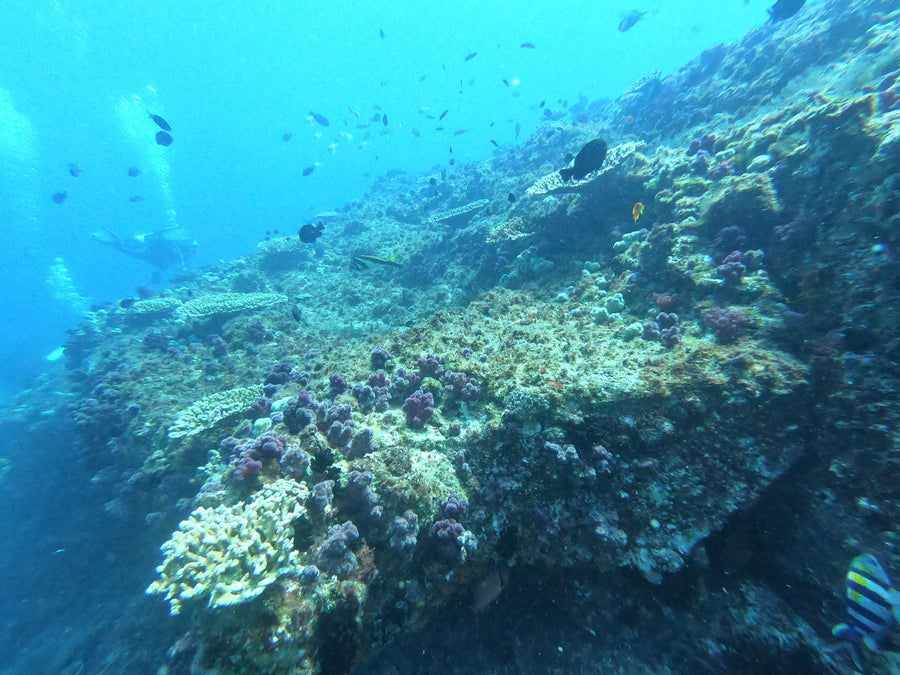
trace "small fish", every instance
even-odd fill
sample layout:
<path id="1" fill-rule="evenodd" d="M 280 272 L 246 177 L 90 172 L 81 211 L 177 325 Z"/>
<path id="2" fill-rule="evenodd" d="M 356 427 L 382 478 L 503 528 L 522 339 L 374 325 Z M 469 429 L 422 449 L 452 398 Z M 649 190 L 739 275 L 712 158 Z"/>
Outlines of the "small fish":
<path id="1" fill-rule="evenodd" d="M 287 132 L 283 134 L 282 138 L 283 142 L 287 142 L 291 140 L 292 136 L 292 133 L 288 132 Z"/>
<path id="2" fill-rule="evenodd" d="M 453 150 L 452 146 L 449 146 L 449 150 L 450 154 L 453 154 Z"/>
<path id="3" fill-rule="evenodd" d="M 388 118 L 385 112 L 382 116 L 382 122 L 385 127 L 387 127 L 388 123 Z"/>
<path id="4" fill-rule="evenodd" d="M 418 129 L 412 127 L 411 132 L 414 137 L 420 138 L 421 136 L 421 134 Z"/>
<path id="5" fill-rule="evenodd" d="M 377 122 L 381 120 L 382 116 L 382 115 L 379 111 L 378 113 L 374 113 L 370 119 L 371 122 Z"/>
<path id="6" fill-rule="evenodd" d="M 646 11 L 632 10 L 622 19 L 618 25 L 618 30 L 621 32 L 626 32 L 637 24 L 647 12 Z"/>
<path id="7" fill-rule="evenodd" d="M 453 132 L 453 136 L 458 136 L 464 134 L 468 132 L 468 129 L 458 129 Z"/>
<path id="8" fill-rule="evenodd" d="M 119 305 L 122 309 L 127 309 L 133 306 L 136 302 L 135 298 L 127 298 L 120 300 Z"/>
<path id="9" fill-rule="evenodd" d="M 477 57 L 477 52 L 471 52 L 473 53 L 469 53 L 465 58 L 464 61 L 469 61 L 475 57 L 476 55 Z"/>
<path id="10" fill-rule="evenodd" d="M 169 132 L 173 130 L 166 120 L 160 116 L 155 114 L 148 114 L 149 118 L 154 121 L 157 126 L 164 131 Z"/>
<path id="11" fill-rule="evenodd" d="M 444 117 L 448 114 L 449 110 L 450 109 L 445 109 L 440 115 L 438 119 L 439 121 L 444 119 Z"/>
<path id="12" fill-rule="evenodd" d="M 542 100 L 539 105 L 539 108 L 544 108 L 545 104 L 546 104 L 546 100 Z"/>
<path id="13" fill-rule="evenodd" d="M 437 127 L 436 126 L 435 131 L 444 131 L 445 129 L 445 127 Z"/>
<path id="14" fill-rule="evenodd" d="M 389 266 L 400 267 L 400 263 L 396 261 L 398 253 L 396 252 L 388 259 L 374 255 L 364 254 L 351 257 L 351 265 L 353 265 L 355 269 L 364 269 L 368 267 L 367 263 L 372 263 Z"/>
<path id="15" fill-rule="evenodd" d="M 510 85 L 509 81 L 506 79 L 502 79 L 502 82 L 506 85 L 504 86 L 509 87 Z"/>
<path id="16" fill-rule="evenodd" d="M 426 78 L 425 74 L 419 77 L 419 82 L 424 82 Z"/>
<path id="17" fill-rule="evenodd" d="M 449 161 L 449 163 L 451 166 L 455 164 L 455 159 L 451 158 Z"/>
<path id="18" fill-rule="evenodd" d="M 354 116 L 358 119 L 360 118 L 360 113 L 356 109 L 351 106 L 348 106 L 348 112 Z"/>
<path id="19" fill-rule="evenodd" d="M 507 198 L 510 203 L 514 203 L 516 200 L 516 199 L 515 195 L 511 192 L 510 191 Z"/>
<path id="20" fill-rule="evenodd" d="M 521 48 L 528 49 L 535 49 L 535 45 L 529 42 L 525 42 L 520 45 Z"/>
<path id="21" fill-rule="evenodd" d="M 77 178 L 81 175 L 82 171 L 80 167 L 76 164 L 70 164 L 68 168 L 69 172 L 72 176 Z"/>
<path id="22" fill-rule="evenodd" d="M 307 243 L 314 243 L 318 237 L 322 236 L 324 228 L 324 224 L 320 221 L 317 225 L 306 224 L 301 227 L 299 231 L 299 237 L 302 242 Z"/>
<path id="23" fill-rule="evenodd" d="M 833 635 L 846 642 L 828 651 L 849 650 L 858 670 L 862 672 L 862 666 L 856 646 L 860 641 L 870 650 L 879 651 L 880 642 L 893 626 L 900 614 L 900 593 L 893 586 L 888 574 L 877 559 L 872 554 L 862 554 L 851 561 L 846 580 L 846 601 L 847 623 L 838 623 L 832 630 Z"/>
<path id="24" fill-rule="evenodd" d="M 67 198 L 67 191 L 58 192 L 53 194 L 51 198 L 54 203 L 59 204 L 63 203 Z"/>
<path id="25" fill-rule="evenodd" d="M 174 139 L 171 135 L 165 131 L 160 131 L 156 133 L 155 139 L 158 145 L 166 147 L 172 144 Z"/>
<path id="26" fill-rule="evenodd" d="M 518 123 L 516 123 L 515 128 L 515 138 L 518 139 L 521 129 L 521 125 Z"/>
<path id="27" fill-rule="evenodd" d="M 136 195 L 129 198 L 129 201 L 133 203 L 137 203 L 143 201 L 145 197 L 137 195 Z"/>
<path id="28" fill-rule="evenodd" d="M 329 120 L 324 116 L 320 114 L 310 111 L 310 115 L 314 120 L 316 122 L 322 126 L 326 127 L 330 126 Z"/>
<path id="29" fill-rule="evenodd" d="M 305 177 L 310 175 L 315 171 L 316 167 L 314 164 L 303 169 L 302 174 Z"/>
<path id="30" fill-rule="evenodd" d="M 575 157 L 573 167 L 561 169 L 559 172 L 562 178 L 567 181 L 571 178 L 581 180 L 594 171 L 598 170 L 604 162 L 607 150 L 607 143 L 601 139 L 593 139 L 586 144 Z"/>
<path id="31" fill-rule="evenodd" d="M 492 144 L 496 147 L 499 147 L 499 145 L 495 140 L 491 139 L 489 139 Z"/>
<path id="32" fill-rule="evenodd" d="M 641 201 L 634 204 L 632 211 L 634 222 L 637 222 L 640 217 L 643 213 L 645 208 Z"/>
<path id="33" fill-rule="evenodd" d="M 383 41 L 385 38 L 385 33 L 383 29 L 380 29 L 379 32 L 380 37 Z"/>
<path id="34" fill-rule="evenodd" d="M 136 167 L 132 166 L 134 167 L 130 167 L 127 171 L 127 175 L 130 177 L 137 177 L 142 174 L 140 168 Z"/>
<path id="35" fill-rule="evenodd" d="M 767 10 L 769 17 L 769 22 L 774 23 L 781 21 L 790 17 L 797 13 L 805 4 L 805 0 L 776 0 L 775 4 Z"/>

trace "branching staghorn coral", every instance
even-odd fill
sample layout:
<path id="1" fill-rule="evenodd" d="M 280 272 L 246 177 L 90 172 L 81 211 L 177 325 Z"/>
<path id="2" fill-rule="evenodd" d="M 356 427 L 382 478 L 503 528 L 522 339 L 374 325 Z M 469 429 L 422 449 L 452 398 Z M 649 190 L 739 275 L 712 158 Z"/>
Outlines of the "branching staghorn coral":
<path id="1" fill-rule="evenodd" d="M 248 602 L 260 594 L 281 575 L 295 568 L 298 554 L 293 548 L 294 534 L 293 523 L 307 514 L 304 505 L 309 492 L 304 484 L 285 479 L 280 479 L 261 489 L 251 501 L 230 506 L 220 505 L 214 508 L 198 507 L 181 523 L 170 539 L 161 546 L 164 557 L 163 563 L 155 569 L 160 577 L 145 590 L 147 594 L 162 594 L 170 604 L 170 614 L 179 614 L 184 600 L 208 598 L 208 607 L 214 608 Z"/>

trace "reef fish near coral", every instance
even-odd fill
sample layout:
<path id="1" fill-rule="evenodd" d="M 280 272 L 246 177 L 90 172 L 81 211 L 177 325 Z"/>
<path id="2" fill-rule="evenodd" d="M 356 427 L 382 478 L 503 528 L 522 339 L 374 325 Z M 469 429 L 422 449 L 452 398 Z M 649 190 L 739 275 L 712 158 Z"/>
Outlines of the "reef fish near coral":
<path id="1" fill-rule="evenodd" d="M 313 111 L 310 111 L 310 115 L 316 122 L 322 126 L 326 127 L 330 126 L 329 120 L 324 116 Z"/>
<path id="2" fill-rule="evenodd" d="M 160 131 L 156 133 L 155 139 L 158 145 L 166 147 L 172 144 L 173 140 L 172 135 L 164 131 Z"/>
<path id="3" fill-rule="evenodd" d="M 562 178 L 567 181 L 573 178 L 576 180 L 582 180 L 590 173 L 601 168 L 606 156 L 607 150 L 607 143 L 601 139 L 593 139 L 584 146 L 575 157 L 573 167 L 561 169 L 559 173 Z"/>
<path id="4" fill-rule="evenodd" d="M 172 128 L 166 120 L 160 116 L 155 114 L 148 114 L 148 116 L 158 127 L 164 131 L 168 132 L 172 131 Z"/>
<path id="5" fill-rule="evenodd" d="M 805 0 L 776 0 L 775 4 L 767 10 L 769 17 L 769 22 L 774 23 L 789 18 L 798 12 L 805 4 Z"/>
<path id="6" fill-rule="evenodd" d="M 640 202 L 636 202 L 633 207 L 632 212 L 634 222 L 637 222 L 640 217 L 643 214 L 645 206 Z"/>
<path id="7" fill-rule="evenodd" d="M 846 579 L 846 599 L 847 623 L 838 623 L 832 630 L 832 634 L 848 643 L 837 647 L 832 652 L 845 648 L 850 649 L 856 667 L 862 672 L 861 663 L 854 644 L 861 642 L 874 651 L 878 651 L 880 642 L 900 617 L 900 591 L 895 590 L 887 573 L 879 561 L 872 554 L 864 554 L 852 559 Z"/>
<path id="8" fill-rule="evenodd" d="M 618 23 L 618 30 L 621 32 L 626 32 L 636 25 L 643 17 L 647 13 L 644 11 L 636 10 L 632 10 Z"/>
<path id="9" fill-rule="evenodd" d="M 324 229 L 324 225 L 321 221 L 316 225 L 306 224 L 301 227 L 299 231 L 299 237 L 302 242 L 307 243 L 314 243 L 318 237 L 322 236 Z"/>

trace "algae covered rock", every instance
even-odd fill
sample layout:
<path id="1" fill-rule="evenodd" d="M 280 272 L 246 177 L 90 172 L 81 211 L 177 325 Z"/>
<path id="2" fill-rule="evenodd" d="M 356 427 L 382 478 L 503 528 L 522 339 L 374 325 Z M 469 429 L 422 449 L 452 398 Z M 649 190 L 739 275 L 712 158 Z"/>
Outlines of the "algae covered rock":
<path id="1" fill-rule="evenodd" d="M 195 598 L 208 600 L 208 606 L 213 608 L 247 602 L 255 598 L 281 575 L 293 569 L 298 553 L 293 550 L 294 522 L 306 515 L 303 503 L 309 495 L 306 486 L 288 479 L 280 479 L 260 490 L 250 502 L 242 502 L 232 506 L 220 505 L 214 508 L 200 507 L 194 510 L 167 542 L 160 547 L 165 559 L 156 571 L 160 577 L 146 589 L 146 594 L 162 594 L 169 603 L 171 614 L 179 614 L 183 602 Z"/>
<path id="2" fill-rule="evenodd" d="M 202 318 L 223 314 L 260 309 L 287 301 L 287 297 L 281 294 L 269 293 L 218 293 L 204 296 L 188 302 L 179 307 L 177 311 L 178 316 L 183 319 Z"/>

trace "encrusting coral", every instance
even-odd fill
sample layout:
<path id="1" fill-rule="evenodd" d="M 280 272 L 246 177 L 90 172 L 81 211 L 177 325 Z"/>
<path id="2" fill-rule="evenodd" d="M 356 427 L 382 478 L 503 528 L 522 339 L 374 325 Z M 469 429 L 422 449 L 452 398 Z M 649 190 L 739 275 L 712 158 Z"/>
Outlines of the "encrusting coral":
<path id="1" fill-rule="evenodd" d="M 288 479 L 280 479 L 260 490 L 250 502 L 242 502 L 232 506 L 220 505 L 214 508 L 198 507 L 160 548 L 166 558 L 157 569 L 159 578 L 146 589 L 146 594 L 163 594 L 170 605 L 171 614 L 178 614 L 185 600 L 208 598 L 208 607 L 218 607 L 242 603 L 254 599 L 280 576 L 294 568 L 298 553 L 293 550 L 294 530 L 293 523 L 307 514 L 304 504 L 309 492 L 305 485 Z"/>

